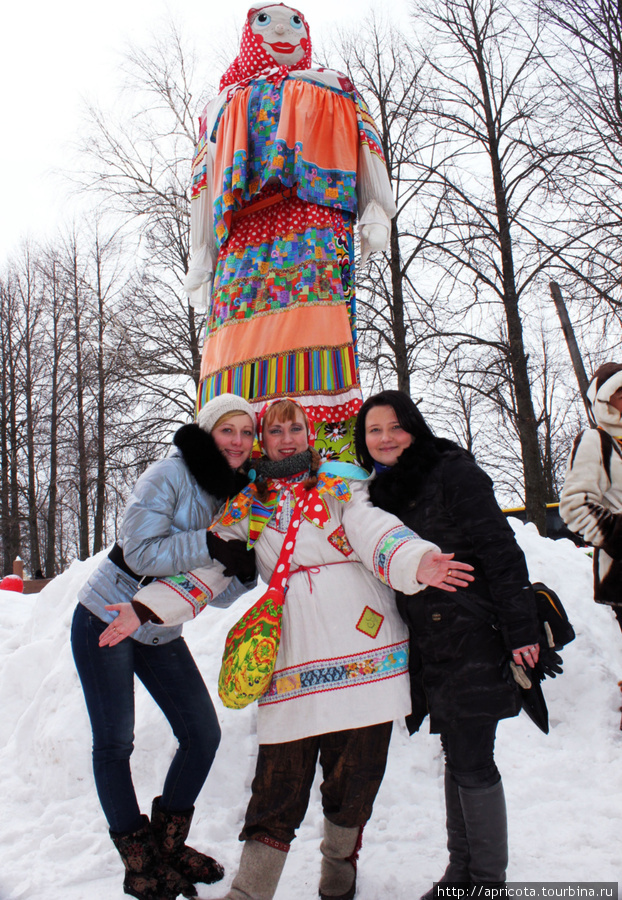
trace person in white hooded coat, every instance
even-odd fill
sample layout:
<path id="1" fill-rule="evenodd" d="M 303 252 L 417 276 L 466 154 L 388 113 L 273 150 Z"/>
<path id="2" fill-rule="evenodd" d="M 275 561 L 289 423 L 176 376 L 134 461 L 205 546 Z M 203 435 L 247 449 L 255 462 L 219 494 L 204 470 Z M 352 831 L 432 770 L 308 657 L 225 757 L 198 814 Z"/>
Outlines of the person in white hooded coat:
<path id="1" fill-rule="evenodd" d="M 622 364 L 610 362 L 599 367 L 591 380 L 587 394 L 594 427 L 581 433 L 576 437 L 568 463 L 564 486 L 560 498 L 560 514 L 570 529 L 594 546 L 594 600 L 611 606 L 622 629 Z"/>

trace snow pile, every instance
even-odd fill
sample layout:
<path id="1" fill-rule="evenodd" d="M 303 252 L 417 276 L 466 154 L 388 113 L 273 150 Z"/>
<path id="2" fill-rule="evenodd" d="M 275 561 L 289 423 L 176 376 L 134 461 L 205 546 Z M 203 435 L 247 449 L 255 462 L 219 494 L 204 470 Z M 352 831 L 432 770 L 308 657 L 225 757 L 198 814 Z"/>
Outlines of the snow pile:
<path id="1" fill-rule="evenodd" d="M 91 774 L 89 725 L 69 646 L 69 630 L 78 589 L 102 557 L 74 564 L 36 596 L 0 591 L 0 770 L 2 781 L 0 900 L 119 900 L 122 896 L 122 865 L 109 839 Z M 534 581 L 543 580 L 561 595 L 578 637 L 564 652 L 565 674 L 544 684 L 551 721 L 551 733 L 545 737 L 524 714 L 499 724 L 496 758 L 504 779 L 510 818 L 510 881 L 618 881 L 622 872 L 622 740 L 618 681 L 622 676 L 622 636 L 611 611 L 592 602 L 591 560 L 570 542 L 541 539 L 534 527 L 512 520 Z M 395 726 L 388 768 L 364 842 L 360 860 L 358 900 L 412 900 L 427 890 L 446 864 L 441 752 L 438 737 L 422 732 L 410 739 L 401 723 Z M 239 854 L 238 836 L 248 798 L 255 757 L 255 708 L 234 712 L 223 708 L 216 695 L 216 683 L 225 633 L 257 595 L 259 588 L 226 611 L 207 609 L 184 633 L 216 702 L 224 737 L 210 776 L 197 802 L 190 843 L 215 855 L 228 868 L 224 884 L 198 887 L 200 898 L 221 898 L 232 877 Z M 152 797 L 158 794 L 175 744 L 167 724 L 138 681 L 136 691 L 137 722 L 133 772 L 141 806 L 148 813 Z M 317 896 L 322 818 L 317 779 L 309 812 L 290 853 L 276 900 L 301 900 Z"/>

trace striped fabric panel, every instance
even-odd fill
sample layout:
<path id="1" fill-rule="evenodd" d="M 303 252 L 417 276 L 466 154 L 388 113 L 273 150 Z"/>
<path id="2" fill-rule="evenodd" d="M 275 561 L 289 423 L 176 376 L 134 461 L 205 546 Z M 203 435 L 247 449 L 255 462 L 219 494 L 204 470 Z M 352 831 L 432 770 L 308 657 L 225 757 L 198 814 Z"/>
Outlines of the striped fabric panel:
<path id="1" fill-rule="evenodd" d="M 396 551 L 405 543 L 417 537 L 410 529 L 403 525 L 397 526 L 386 532 L 376 546 L 374 553 L 374 573 L 381 581 L 391 587 L 389 572 L 392 558 Z"/>
<path id="2" fill-rule="evenodd" d="M 321 348 L 262 359 L 257 359 L 210 375 L 201 383 L 199 391 L 199 407 L 218 395 L 226 392 L 245 397 L 251 401 L 266 399 L 281 395 L 300 396 L 319 393 L 329 395 L 335 395 L 351 389 L 359 383 L 358 369 L 353 346 L 349 345 L 337 348 Z"/>
<path id="3" fill-rule="evenodd" d="M 264 706 L 282 702 L 317 693 L 343 689 L 385 680 L 405 674 L 408 670 L 408 659 L 409 651 L 408 640 L 394 645 L 337 659 L 317 660 L 283 670 L 275 671 L 268 692 L 261 697 L 259 705 Z"/>

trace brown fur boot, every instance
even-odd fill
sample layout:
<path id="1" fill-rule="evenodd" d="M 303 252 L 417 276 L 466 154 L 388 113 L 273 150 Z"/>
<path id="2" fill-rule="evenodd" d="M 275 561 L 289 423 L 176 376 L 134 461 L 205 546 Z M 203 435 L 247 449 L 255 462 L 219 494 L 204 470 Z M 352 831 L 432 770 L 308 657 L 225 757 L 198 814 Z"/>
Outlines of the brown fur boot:
<path id="1" fill-rule="evenodd" d="M 186 845 L 185 841 L 188 835 L 194 812 L 194 806 L 188 810 L 174 813 L 163 810 L 160 805 L 161 797 L 155 797 L 152 806 L 151 825 L 156 843 L 163 861 L 192 883 L 200 882 L 208 884 L 215 883 L 224 877 L 224 868 L 212 858 Z"/>
<path id="2" fill-rule="evenodd" d="M 141 817 L 141 827 L 132 833 L 115 833 L 110 830 L 110 836 L 125 866 L 124 892 L 141 900 L 174 900 L 180 893 L 187 897 L 196 896 L 196 888 L 174 870 L 163 863 L 154 839 L 149 821 L 146 815 Z"/>

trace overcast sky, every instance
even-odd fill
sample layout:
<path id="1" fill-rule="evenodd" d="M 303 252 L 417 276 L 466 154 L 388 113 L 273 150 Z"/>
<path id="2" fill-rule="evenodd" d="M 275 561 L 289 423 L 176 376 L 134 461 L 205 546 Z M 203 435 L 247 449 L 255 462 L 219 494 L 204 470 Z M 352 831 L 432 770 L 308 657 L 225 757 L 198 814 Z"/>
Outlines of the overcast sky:
<path id="1" fill-rule="evenodd" d="M 253 0 L 106 0 L 102 4 L 72 0 L 12 0 L 2 12 L 0 31 L 0 72 L 2 88 L 2 139 L 0 143 L 0 266 L 27 236 L 39 241 L 71 217 L 66 183 L 59 174 L 72 167 L 71 146 L 81 123 L 83 97 L 102 102 L 114 96 L 118 64 L 128 42 L 143 44 L 169 14 L 201 45 L 201 33 L 211 42 L 221 34 L 227 43 L 240 27 Z M 393 14 L 406 8 L 407 0 L 329 0 L 307 0 L 299 6 L 309 23 L 312 38 L 326 31 L 327 26 L 350 25 L 373 9 Z"/>

